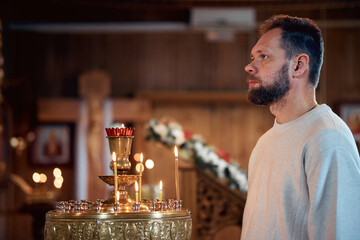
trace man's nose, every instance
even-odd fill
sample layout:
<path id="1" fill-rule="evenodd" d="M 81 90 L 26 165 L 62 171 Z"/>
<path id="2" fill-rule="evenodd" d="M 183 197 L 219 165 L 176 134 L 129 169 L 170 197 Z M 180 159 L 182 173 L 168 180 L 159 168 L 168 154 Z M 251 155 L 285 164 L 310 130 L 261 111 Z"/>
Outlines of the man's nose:
<path id="1" fill-rule="evenodd" d="M 245 71 L 249 73 L 249 74 L 253 74 L 256 73 L 256 68 L 251 64 L 253 63 L 249 63 L 249 64 L 245 66 Z"/>

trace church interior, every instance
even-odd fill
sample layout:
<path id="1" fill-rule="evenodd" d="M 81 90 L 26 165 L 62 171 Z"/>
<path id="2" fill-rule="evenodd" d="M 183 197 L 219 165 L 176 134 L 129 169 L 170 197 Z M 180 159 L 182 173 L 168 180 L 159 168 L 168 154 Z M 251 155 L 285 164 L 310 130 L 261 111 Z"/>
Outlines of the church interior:
<path id="1" fill-rule="evenodd" d="M 250 154 L 260 136 L 274 124 L 274 117 L 267 108 L 248 103 L 245 66 L 249 61 L 250 52 L 257 39 L 257 27 L 266 19 L 275 14 L 286 14 L 313 19 L 320 27 L 324 38 L 325 52 L 320 81 L 316 91 L 317 101 L 328 105 L 350 125 L 355 123 L 341 109 L 354 105 L 360 115 L 360 61 L 357 57 L 360 47 L 356 42 L 360 39 L 360 2 L 356 0 L 247 0 L 124 0 L 62 0 L 38 0 L 34 1 L 16 0 L 5 0 L 0 2 L 1 37 L 0 44 L 0 240 L 43 239 L 46 212 L 54 209 L 59 201 L 86 199 L 92 201 L 107 198 L 111 191 L 97 176 L 112 174 L 109 165 L 111 159 L 105 129 L 122 124 L 135 129 L 130 158 L 132 174 L 138 174 L 139 154 L 143 153 L 144 165 L 142 182 L 144 198 L 157 198 L 159 181 L 163 181 L 164 197 L 172 199 L 178 194 L 174 181 L 174 146 L 179 146 L 179 189 L 184 208 L 191 210 L 192 226 L 191 239 L 240 239 L 242 218 L 247 188 L 246 176 Z M 207 148 L 207 153 L 195 151 L 198 142 Z M 42 195 L 34 197 L 33 191 L 40 191 Z"/>

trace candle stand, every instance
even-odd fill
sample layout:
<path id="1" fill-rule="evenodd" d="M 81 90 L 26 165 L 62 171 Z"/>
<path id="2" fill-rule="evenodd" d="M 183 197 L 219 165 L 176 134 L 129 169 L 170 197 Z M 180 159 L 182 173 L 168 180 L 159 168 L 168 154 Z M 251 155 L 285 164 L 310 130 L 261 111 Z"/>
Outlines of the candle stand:
<path id="1" fill-rule="evenodd" d="M 73 201 L 73 200 L 57 202 L 56 206 L 56 210 L 50 211 L 46 214 L 45 235 L 45 240 L 65 239 L 97 239 L 167 239 L 186 240 L 191 239 L 192 223 L 190 212 L 182 207 L 182 200 L 166 199 L 168 200 L 150 200 L 146 199 L 138 201 L 131 199 L 127 191 L 128 187 L 141 180 L 142 175 L 127 175 L 127 171 L 131 168 L 131 164 L 129 160 L 133 138 L 133 133 L 134 129 L 122 128 L 107 128 L 106 131 L 110 149 L 110 153 L 115 152 L 116 158 L 116 170 L 114 170 L 115 163 L 110 163 L 110 169 L 117 172 L 117 181 L 118 189 L 114 189 L 109 198 L 105 200 L 100 199 L 94 202 L 84 200 L 80 201 Z M 115 175 L 99 176 L 100 179 L 110 186 L 114 186 L 115 180 Z M 117 202 L 115 197 L 117 194 Z"/>

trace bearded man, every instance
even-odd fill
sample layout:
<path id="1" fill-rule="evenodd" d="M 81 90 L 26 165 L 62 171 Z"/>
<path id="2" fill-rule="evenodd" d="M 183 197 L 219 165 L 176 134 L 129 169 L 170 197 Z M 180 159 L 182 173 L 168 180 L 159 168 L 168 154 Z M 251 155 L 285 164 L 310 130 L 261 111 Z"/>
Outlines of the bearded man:
<path id="1" fill-rule="evenodd" d="M 343 121 L 325 104 L 320 105 L 316 103 L 315 90 L 318 84 L 323 58 L 323 41 L 320 30 L 313 20 L 282 15 L 277 15 L 264 22 L 259 31 L 260 38 L 251 51 L 251 61 L 244 69 L 249 74 L 248 81 L 249 88 L 248 99 L 254 104 L 268 106 L 275 119 L 274 126 L 259 139 L 251 155 L 249 163 L 249 189 L 244 214 L 241 240 L 289 239 L 299 240 L 312 239 L 316 240 L 327 239 L 360 239 L 360 163 L 359 154 L 352 133 Z"/>

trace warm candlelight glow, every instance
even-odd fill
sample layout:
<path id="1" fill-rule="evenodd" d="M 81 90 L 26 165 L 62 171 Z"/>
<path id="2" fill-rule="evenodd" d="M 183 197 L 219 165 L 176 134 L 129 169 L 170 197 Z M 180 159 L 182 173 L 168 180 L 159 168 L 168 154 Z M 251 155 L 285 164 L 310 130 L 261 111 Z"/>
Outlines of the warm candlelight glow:
<path id="1" fill-rule="evenodd" d="M 58 168 L 54 168 L 53 173 L 53 174 L 55 178 L 53 183 L 55 187 L 55 188 L 60 189 L 62 186 L 64 180 L 62 176 L 62 171 Z"/>
<path id="2" fill-rule="evenodd" d="M 40 181 L 40 174 L 36 172 L 34 174 L 33 172 L 32 178 L 35 183 L 39 183 Z"/>
<path id="3" fill-rule="evenodd" d="M 54 186 L 59 189 L 61 188 L 63 183 L 63 179 L 61 178 L 56 178 L 54 181 Z"/>
<path id="4" fill-rule="evenodd" d="M 162 189 L 163 185 L 162 187 L 162 181 L 160 181 L 159 188 L 159 200 L 162 201 Z"/>
<path id="5" fill-rule="evenodd" d="M 43 173 L 41 173 L 40 176 L 40 183 L 45 183 L 47 180 L 47 176 Z"/>
<path id="6" fill-rule="evenodd" d="M 140 162 L 140 153 L 135 153 L 133 157 L 135 160 L 135 161 Z"/>
<path id="7" fill-rule="evenodd" d="M 125 128 L 125 125 L 123 124 L 121 124 L 121 128 Z"/>
<path id="8" fill-rule="evenodd" d="M 140 156 L 140 168 L 139 170 L 140 174 L 139 183 L 139 196 L 140 202 L 142 198 L 141 194 L 142 196 L 142 174 L 144 170 L 143 159 L 143 153 L 141 153 Z"/>
<path id="9" fill-rule="evenodd" d="M 137 172 L 141 173 L 140 174 L 144 171 L 144 167 L 142 163 L 137 163 L 135 168 Z"/>
<path id="10" fill-rule="evenodd" d="M 14 148 L 15 148 L 19 145 L 19 141 L 18 138 L 14 137 L 13 137 L 11 138 L 10 139 L 10 145 Z"/>
<path id="11" fill-rule="evenodd" d="M 138 184 L 138 183 L 139 182 L 135 181 L 135 191 L 136 199 L 136 203 L 138 203 L 139 199 L 139 192 L 137 191 L 139 191 L 138 187 L 139 189 Z"/>
<path id="12" fill-rule="evenodd" d="M 152 159 L 148 159 L 147 161 L 146 159 L 145 166 L 147 169 L 151 169 L 154 168 L 154 161 Z"/>
<path id="13" fill-rule="evenodd" d="M 53 173 L 54 177 L 60 177 L 62 175 L 62 171 L 58 168 L 54 168 Z"/>
<path id="14" fill-rule="evenodd" d="M 135 181 L 135 191 L 138 192 L 138 183 L 139 182 Z"/>
<path id="15" fill-rule="evenodd" d="M 178 151 L 176 146 L 175 145 L 174 150 L 175 158 L 178 158 Z"/>
<path id="16" fill-rule="evenodd" d="M 178 164 L 178 151 L 176 146 L 174 147 L 175 161 L 175 182 L 176 198 L 178 200 L 180 200 L 179 185 L 179 172 L 178 167 L 179 169 Z"/>
<path id="17" fill-rule="evenodd" d="M 117 161 L 115 152 L 113 152 L 112 155 L 113 164 L 114 180 L 114 188 L 115 202 L 118 202 L 119 197 L 118 196 L 118 185 L 117 168 Z"/>

